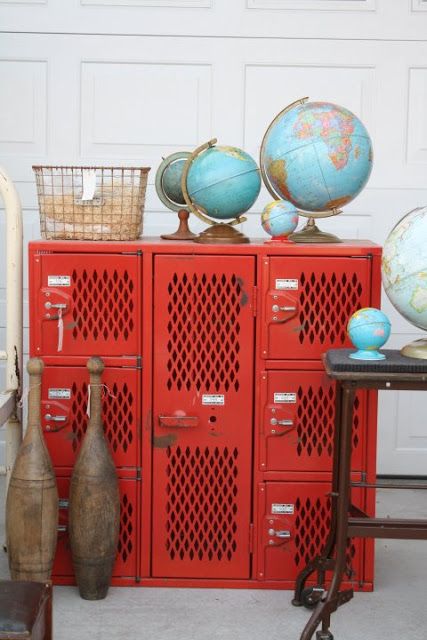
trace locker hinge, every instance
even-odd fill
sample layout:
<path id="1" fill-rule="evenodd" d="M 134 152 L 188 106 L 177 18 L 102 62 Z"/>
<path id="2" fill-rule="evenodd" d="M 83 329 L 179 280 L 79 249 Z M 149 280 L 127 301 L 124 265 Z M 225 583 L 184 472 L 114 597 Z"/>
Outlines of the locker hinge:
<path id="1" fill-rule="evenodd" d="M 367 479 L 367 474 L 364 470 L 362 473 L 361 471 L 361 481 L 362 483 L 366 483 Z"/>
<path id="2" fill-rule="evenodd" d="M 253 316 L 256 317 L 257 315 L 257 309 L 258 295 L 258 291 L 256 286 L 253 286 L 252 291 L 252 308 Z"/>
<path id="3" fill-rule="evenodd" d="M 249 526 L 249 553 L 252 554 L 254 553 L 254 525 L 252 522 Z"/>
<path id="4" fill-rule="evenodd" d="M 138 355 L 136 358 L 136 367 L 138 370 L 142 370 L 142 356 Z"/>
<path id="5" fill-rule="evenodd" d="M 142 479 L 142 469 L 138 467 L 136 470 L 136 479 L 137 481 L 141 481 Z"/>

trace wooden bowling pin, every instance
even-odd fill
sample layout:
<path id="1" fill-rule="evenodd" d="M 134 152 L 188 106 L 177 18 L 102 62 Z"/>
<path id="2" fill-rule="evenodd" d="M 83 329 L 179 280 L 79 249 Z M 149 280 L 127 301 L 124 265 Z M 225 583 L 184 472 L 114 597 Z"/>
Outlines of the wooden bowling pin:
<path id="1" fill-rule="evenodd" d="M 13 580 L 46 581 L 50 576 L 56 548 L 58 516 L 58 495 L 55 477 L 49 454 L 42 434 L 40 420 L 41 377 L 44 364 L 39 358 L 29 359 L 27 366 L 30 380 L 27 429 L 13 468 L 8 490 L 6 504 L 6 540 L 10 573 Z"/>
<path id="2" fill-rule="evenodd" d="M 76 579 L 81 597 L 90 600 L 104 599 L 107 594 L 117 551 L 120 519 L 120 503 L 118 481 L 114 464 L 104 434 L 101 416 L 102 406 L 102 390 L 101 375 L 105 366 L 101 359 L 93 357 L 89 359 L 87 366 L 90 373 L 90 417 L 86 433 L 72 475 L 69 502 L 69 530 L 71 550 Z"/>

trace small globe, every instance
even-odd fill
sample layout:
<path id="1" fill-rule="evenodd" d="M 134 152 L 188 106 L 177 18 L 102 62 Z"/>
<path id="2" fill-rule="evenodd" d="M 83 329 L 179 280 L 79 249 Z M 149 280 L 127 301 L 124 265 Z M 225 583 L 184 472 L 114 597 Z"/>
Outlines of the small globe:
<path id="1" fill-rule="evenodd" d="M 391 326 L 390 322 L 386 315 L 378 309 L 369 307 L 360 309 L 353 314 L 350 319 L 347 326 L 347 332 L 350 339 L 358 351 L 350 354 L 350 358 L 361 360 L 381 360 L 385 359 L 384 354 L 379 353 L 378 349 L 383 346 L 390 336 Z"/>
<path id="2" fill-rule="evenodd" d="M 294 205 L 284 200 L 279 200 L 267 204 L 264 209 L 261 216 L 261 224 L 263 229 L 274 238 L 286 238 L 294 231 L 298 224 L 298 212 Z"/>
<path id="3" fill-rule="evenodd" d="M 181 187 L 181 180 L 184 166 L 186 162 L 186 158 L 180 158 L 167 166 L 163 173 L 162 182 L 163 189 L 167 197 L 173 202 L 180 205 L 185 206 L 185 201 Z"/>
<path id="4" fill-rule="evenodd" d="M 211 146 L 193 160 L 189 169 L 186 183 L 189 196 L 194 205 L 201 209 L 204 214 L 217 220 L 223 220 L 237 218 L 251 207 L 257 198 L 261 187 L 261 181 L 257 164 L 249 154 L 239 148 L 228 146 Z"/>
<path id="5" fill-rule="evenodd" d="M 181 151 L 172 154 L 163 159 L 157 170 L 155 180 L 155 185 L 158 196 L 165 206 L 174 211 L 178 211 L 186 207 L 185 199 L 181 187 L 181 181 L 184 167 L 188 158 L 191 154 L 185 151 Z"/>
<path id="6" fill-rule="evenodd" d="M 357 196 L 368 181 L 372 167 L 372 145 L 368 132 L 360 120 L 350 111 L 343 107 L 326 102 L 300 102 L 295 106 L 279 114 L 267 130 L 261 153 L 261 165 L 273 189 L 279 197 L 286 199 L 300 209 L 309 212 L 320 212 L 339 208 L 347 204 Z"/>

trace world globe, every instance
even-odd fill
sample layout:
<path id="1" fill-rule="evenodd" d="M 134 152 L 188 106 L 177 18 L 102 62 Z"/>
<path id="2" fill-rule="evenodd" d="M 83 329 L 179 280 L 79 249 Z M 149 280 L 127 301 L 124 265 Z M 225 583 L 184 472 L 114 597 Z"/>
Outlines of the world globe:
<path id="1" fill-rule="evenodd" d="M 222 221 L 221 225 L 215 225 L 216 229 L 210 231 L 196 241 L 217 242 L 249 242 L 239 232 L 230 230 L 230 226 L 243 221 L 242 214 L 248 210 L 257 199 L 261 186 L 261 180 L 258 166 L 252 157 L 240 148 L 229 146 L 215 146 L 216 140 L 212 140 L 194 151 L 185 166 L 182 179 L 182 188 L 185 200 L 193 212 L 210 225 L 214 224 L 211 219 Z M 222 224 L 225 220 L 232 221 L 228 225 Z"/>
<path id="2" fill-rule="evenodd" d="M 261 224 L 263 229 L 271 236 L 275 239 L 286 240 L 290 234 L 294 231 L 298 223 L 298 212 L 294 205 L 284 200 L 279 200 L 267 204 L 264 209 L 261 216 Z"/>
<path id="3" fill-rule="evenodd" d="M 421 207 L 411 211 L 400 220 L 391 231 L 384 244 L 382 262 L 382 280 L 385 291 L 392 304 L 403 317 L 418 328 L 427 330 L 427 207 Z M 402 353 L 408 356 L 422 358 L 427 358 L 427 339 L 420 339 L 403 348 Z"/>
<path id="4" fill-rule="evenodd" d="M 298 208 L 315 217 L 325 217 L 339 213 L 339 208 L 351 202 L 361 191 L 366 184 L 371 173 L 373 156 L 371 139 L 363 123 L 348 109 L 328 102 L 307 102 L 303 99 L 295 103 L 278 114 L 265 133 L 260 152 L 260 164 L 266 186 L 275 197 L 288 200 Z M 340 241 L 335 236 L 322 241 Z M 311 227 L 315 226 L 313 221 Z"/>
<path id="5" fill-rule="evenodd" d="M 191 165 L 187 178 L 187 187 L 189 196 L 196 205 L 202 208 L 207 215 L 215 219 L 223 220 L 238 217 L 252 206 L 258 196 L 261 186 L 261 181 L 257 164 L 249 154 L 239 148 L 228 146 L 212 146 L 197 157 Z"/>
<path id="6" fill-rule="evenodd" d="M 351 317 L 347 326 L 347 332 L 350 339 L 358 351 L 349 354 L 349 358 L 360 360 L 384 360 L 386 356 L 377 350 L 384 345 L 390 336 L 391 324 L 387 316 L 381 311 L 375 308 L 367 307 L 356 311 Z"/>

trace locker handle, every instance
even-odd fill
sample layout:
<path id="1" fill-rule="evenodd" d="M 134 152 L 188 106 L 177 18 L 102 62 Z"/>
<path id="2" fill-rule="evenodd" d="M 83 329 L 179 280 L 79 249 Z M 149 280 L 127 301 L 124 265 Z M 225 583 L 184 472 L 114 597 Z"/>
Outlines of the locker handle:
<path id="1" fill-rule="evenodd" d="M 48 413 L 44 415 L 45 420 L 56 422 L 64 422 L 67 420 L 67 416 L 65 415 L 52 415 Z"/>
<path id="2" fill-rule="evenodd" d="M 159 416 L 159 424 L 161 427 L 172 428 L 189 428 L 198 426 L 199 421 L 198 417 L 194 416 Z"/>
<path id="3" fill-rule="evenodd" d="M 292 533 L 288 530 L 275 530 L 271 528 L 271 529 L 268 530 L 268 535 L 277 537 L 281 539 L 290 539 Z"/>
<path id="4" fill-rule="evenodd" d="M 293 425 L 293 420 L 289 419 L 278 420 L 277 418 L 271 418 L 270 423 L 273 426 L 279 426 L 292 427 Z"/>
<path id="5" fill-rule="evenodd" d="M 297 307 L 295 306 L 280 306 L 276 304 L 275 303 L 272 307 L 272 311 L 275 313 L 280 312 L 278 311 L 291 312 L 297 311 Z"/>

